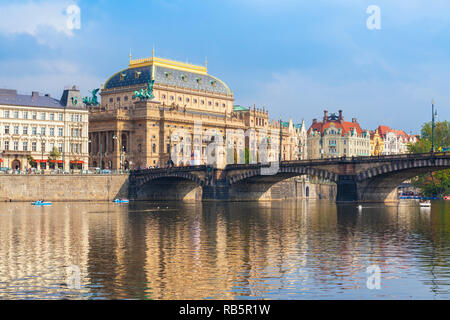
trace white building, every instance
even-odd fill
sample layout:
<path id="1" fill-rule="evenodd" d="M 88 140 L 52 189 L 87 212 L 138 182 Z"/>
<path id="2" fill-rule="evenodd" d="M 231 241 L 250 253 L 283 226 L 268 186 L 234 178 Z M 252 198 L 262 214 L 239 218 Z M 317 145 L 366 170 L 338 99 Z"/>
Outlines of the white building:
<path id="1" fill-rule="evenodd" d="M 75 87 L 65 89 L 60 100 L 55 99 L 48 95 L 42 96 L 37 92 L 27 95 L 18 94 L 16 90 L 0 89 L 0 145 L 1 157 L 0 161 L 1 167 L 10 168 L 16 170 L 23 170 L 33 167 L 41 169 L 54 169 L 58 168 L 66 170 L 73 169 L 78 170 L 87 169 L 88 161 L 88 112 L 82 101 L 79 90 Z M 60 156 L 55 159 L 49 159 L 50 154 L 55 147 L 60 152 Z"/>

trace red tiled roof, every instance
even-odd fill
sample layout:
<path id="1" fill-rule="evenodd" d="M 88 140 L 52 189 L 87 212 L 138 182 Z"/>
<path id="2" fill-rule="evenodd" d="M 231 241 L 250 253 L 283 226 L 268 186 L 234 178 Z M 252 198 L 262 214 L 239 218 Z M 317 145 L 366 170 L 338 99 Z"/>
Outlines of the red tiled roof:
<path id="1" fill-rule="evenodd" d="M 385 126 L 381 125 L 376 129 L 379 131 L 380 136 L 385 137 L 386 133 L 391 132 L 395 133 L 397 136 L 401 136 L 404 138 L 406 138 L 410 136 L 407 134 L 402 130 L 391 129 L 389 126 Z"/>
<path id="2" fill-rule="evenodd" d="M 363 131 L 358 123 L 350 122 L 335 120 L 328 120 L 324 125 L 323 122 L 317 122 L 314 124 L 312 124 L 307 133 L 310 134 L 312 130 L 315 130 L 321 132 L 319 133 L 323 133 L 323 130 L 330 127 L 332 123 L 338 129 L 342 129 L 341 134 L 342 136 L 346 134 L 347 132 L 352 131 L 354 127 L 355 128 L 357 132 L 358 136 L 359 134 L 360 136 Z"/>

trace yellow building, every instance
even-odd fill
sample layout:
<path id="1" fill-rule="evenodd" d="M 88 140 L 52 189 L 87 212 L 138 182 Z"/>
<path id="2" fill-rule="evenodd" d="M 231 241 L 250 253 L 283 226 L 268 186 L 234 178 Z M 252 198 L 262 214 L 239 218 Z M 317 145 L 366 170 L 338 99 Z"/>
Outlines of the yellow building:
<path id="1" fill-rule="evenodd" d="M 165 166 L 171 161 L 175 165 L 202 164 L 209 163 L 209 157 L 213 155 L 217 164 L 256 162 L 259 156 L 259 146 L 264 138 L 279 135 L 280 130 L 270 125 L 267 110 L 255 107 L 249 108 L 234 105 L 234 95 L 226 83 L 207 73 L 207 67 L 184 63 L 152 56 L 151 58 L 131 60 L 128 68 L 118 72 L 108 79 L 101 90 L 101 105 L 90 109 L 89 125 L 90 149 L 90 166 L 113 169 L 141 168 L 159 166 Z M 287 161 L 299 155 L 291 150 L 298 147 L 300 128 L 294 129 L 282 126 L 283 143 L 290 146 L 284 153 Z M 152 91 L 154 98 L 140 100 L 134 93 L 146 88 Z M 216 145 L 216 150 L 212 150 L 210 145 Z"/>
<path id="2" fill-rule="evenodd" d="M 382 138 L 379 133 L 378 129 L 374 130 L 376 131 L 370 131 L 370 155 L 373 156 L 378 156 L 383 155 L 384 146 L 384 142 Z"/>

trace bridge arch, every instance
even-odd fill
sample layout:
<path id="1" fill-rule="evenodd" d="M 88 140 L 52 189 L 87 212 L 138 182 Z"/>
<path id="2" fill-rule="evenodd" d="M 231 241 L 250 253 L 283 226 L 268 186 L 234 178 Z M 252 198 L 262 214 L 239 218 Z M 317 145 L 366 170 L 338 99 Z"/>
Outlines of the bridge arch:
<path id="1" fill-rule="evenodd" d="M 202 192 L 202 186 L 204 185 L 204 181 L 194 174 L 187 172 L 156 172 L 154 173 L 144 174 L 136 178 L 135 187 L 136 187 L 135 198 L 137 200 L 201 200 Z"/>
<path id="2" fill-rule="evenodd" d="M 386 202 L 397 201 L 397 188 L 405 180 L 410 179 L 421 174 L 442 170 L 450 168 L 450 159 L 440 158 L 435 159 L 430 158 L 426 159 L 412 159 L 395 161 L 365 170 L 361 172 L 356 176 L 356 180 L 358 193 L 358 200 L 363 201 L 382 201 Z"/>
<path id="3" fill-rule="evenodd" d="M 276 184 L 284 180 L 295 177 L 307 175 L 308 176 L 315 177 L 337 183 L 338 179 L 338 175 L 325 169 L 302 166 L 286 166 L 282 164 L 274 174 L 266 174 L 271 171 L 269 169 L 264 173 L 263 168 L 259 167 L 248 169 L 238 173 L 229 175 L 227 178 L 227 183 L 229 186 L 229 197 L 233 200 L 258 200 L 263 199 L 267 196 L 267 191 Z"/>

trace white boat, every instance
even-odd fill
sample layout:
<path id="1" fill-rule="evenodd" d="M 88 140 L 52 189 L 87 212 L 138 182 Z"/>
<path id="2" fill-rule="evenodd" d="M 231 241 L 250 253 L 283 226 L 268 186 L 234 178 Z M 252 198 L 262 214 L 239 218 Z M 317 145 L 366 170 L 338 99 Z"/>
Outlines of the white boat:
<path id="1" fill-rule="evenodd" d="M 419 203 L 420 205 L 420 207 L 431 207 L 431 201 L 429 200 L 425 201 Z"/>

